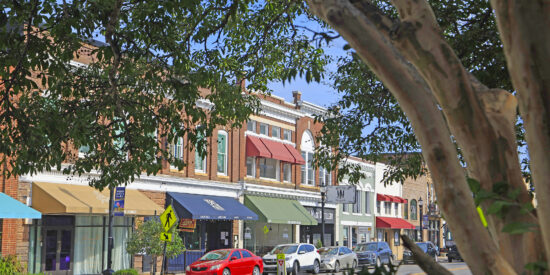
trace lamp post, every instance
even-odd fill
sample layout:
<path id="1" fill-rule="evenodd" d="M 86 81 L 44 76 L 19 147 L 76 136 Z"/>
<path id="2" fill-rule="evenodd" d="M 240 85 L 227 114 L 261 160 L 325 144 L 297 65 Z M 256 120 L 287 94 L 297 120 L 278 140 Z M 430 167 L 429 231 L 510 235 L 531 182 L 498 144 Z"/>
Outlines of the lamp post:
<path id="1" fill-rule="evenodd" d="M 320 187 L 321 195 L 321 215 L 322 213 L 321 222 L 322 229 L 321 236 L 321 241 L 324 247 L 325 246 L 327 245 L 324 243 L 325 237 L 325 216 L 324 214 L 326 190 L 326 186 L 324 185 Z"/>
<path id="2" fill-rule="evenodd" d="M 420 197 L 418 201 L 420 216 L 420 230 L 421 236 L 420 241 L 423 241 L 423 201 L 421 197 Z"/>

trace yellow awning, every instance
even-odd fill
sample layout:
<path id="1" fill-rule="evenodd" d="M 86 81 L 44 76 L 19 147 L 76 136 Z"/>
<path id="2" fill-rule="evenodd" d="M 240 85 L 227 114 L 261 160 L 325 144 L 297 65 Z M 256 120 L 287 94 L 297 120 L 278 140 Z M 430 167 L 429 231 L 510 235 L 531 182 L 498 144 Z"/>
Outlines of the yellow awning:
<path id="1" fill-rule="evenodd" d="M 32 204 L 33 208 L 45 214 L 64 214 L 68 213 L 79 214 L 108 214 L 109 204 L 109 190 L 105 189 L 101 192 L 89 186 L 66 184 L 62 184 L 39 182 L 34 182 L 32 192 Z M 147 216 L 151 216 L 156 214 L 159 215 L 163 212 L 163 208 L 158 205 L 139 191 L 127 189 L 125 195 L 125 215 Z"/>

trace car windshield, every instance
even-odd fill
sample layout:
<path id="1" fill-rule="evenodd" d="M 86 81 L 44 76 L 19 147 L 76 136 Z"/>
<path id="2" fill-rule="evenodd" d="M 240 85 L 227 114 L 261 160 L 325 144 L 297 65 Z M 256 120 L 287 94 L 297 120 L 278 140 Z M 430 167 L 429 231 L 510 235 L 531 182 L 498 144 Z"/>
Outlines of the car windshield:
<path id="1" fill-rule="evenodd" d="M 377 243 L 368 243 L 366 244 L 359 244 L 355 249 L 355 251 L 361 252 L 364 251 L 376 251 L 377 249 Z"/>
<path id="2" fill-rule="evenodd" d="M 287 254 L 291 254 L 296 252 L 298 247 L 298 245 L 279 245 L 272 249 L 271 254 L 281 254 L 279 253 Z"/>
<path id="3" fill-rule="evenodd" d="M 232 250 L 215 250 L 217 251 L 212 251 L 202 256 L 199 260 L 203 261 L 216 260 L 221 260 L 226 259 L 231 251 Z"/>
<path id="4" fill-rule="evenodd" d="M 337 255 L 338 253 L 338 248 L 336 247 L 330 247 L 328 248 L 323 248 L 319 249 L 319 254 L 322 255 Z"/>
<path id="5" fill-rule="evenodd" d="M 417 244 L 425 253 L 427 250 L 427 244 L 425 243 L 417 243 Z"/>

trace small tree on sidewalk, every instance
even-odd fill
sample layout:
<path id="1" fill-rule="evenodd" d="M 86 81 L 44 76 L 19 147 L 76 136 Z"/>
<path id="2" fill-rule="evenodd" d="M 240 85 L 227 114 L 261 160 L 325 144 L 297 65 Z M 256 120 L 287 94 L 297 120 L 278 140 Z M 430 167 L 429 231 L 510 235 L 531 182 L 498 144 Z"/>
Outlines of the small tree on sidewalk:
<path id="1" fill-rule="evenodd" d="M 151 269 L 154 275 L 157 259 L 158 257 L 163 255 L 164 241 L 160 241 L 160 235 L 163 231 L 161 223 L 156 219 L 152 219 L 147 221 L 140 223 L 137 228 L 132 234 L 128 240 L 126 249 L 128 253 L 133 255 L 138 254 L 146 254 L 152 256 L 153 260 Z M 167 243 L 166 252 L 166 257 L 174 257 L 184 252 L 186 250 L 182 240 L 177 233 L 174 226 L 171 230 L 173 241 Z"/>

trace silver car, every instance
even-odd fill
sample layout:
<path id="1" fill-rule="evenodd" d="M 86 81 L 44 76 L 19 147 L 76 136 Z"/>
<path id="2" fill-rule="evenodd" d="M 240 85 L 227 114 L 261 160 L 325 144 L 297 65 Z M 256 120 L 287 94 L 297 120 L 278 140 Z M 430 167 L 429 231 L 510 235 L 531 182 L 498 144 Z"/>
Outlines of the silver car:
<path id="1" fill-rule="evenodd" d="M 344 246 L 336 246 L 334 247 L 325 247 L 318 250 L 321 257 L 321 267 L 326 270 L 330 270 L 338 273 L 341 269 L 356 268 L 358 262 L 356 253 L 350 249 Z"/>

